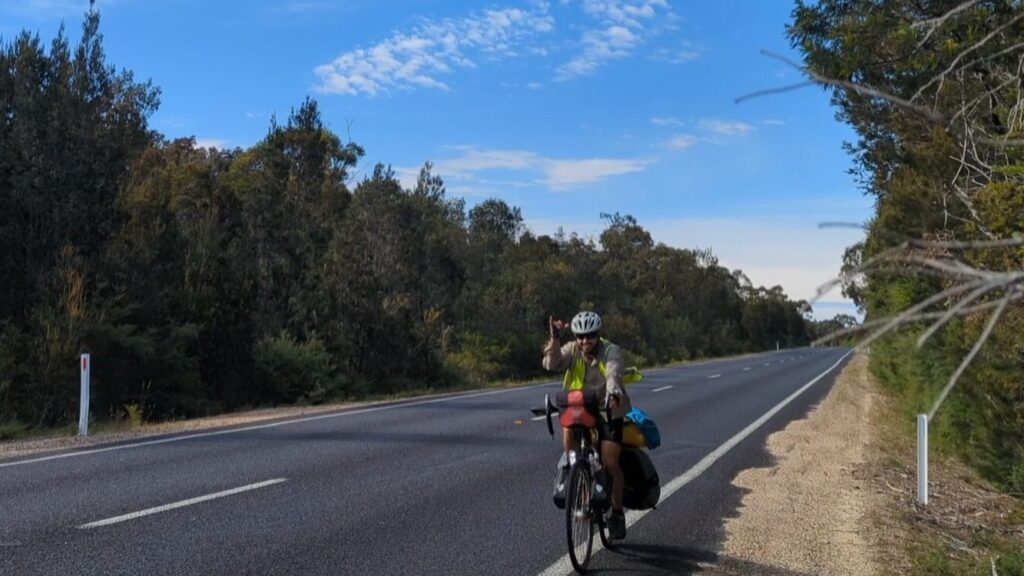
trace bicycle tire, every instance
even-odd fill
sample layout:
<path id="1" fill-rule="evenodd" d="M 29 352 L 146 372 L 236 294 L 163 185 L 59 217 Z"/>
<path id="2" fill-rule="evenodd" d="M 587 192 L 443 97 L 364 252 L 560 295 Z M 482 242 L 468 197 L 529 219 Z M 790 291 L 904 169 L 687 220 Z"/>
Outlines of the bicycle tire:
<path id="1" fill-rule="evenodd" d="M 592 552 L 594 520 L 590 508 L 590 493 L 591 487 L 590 472 L 586 462 L 578 461 L 569 470 L 566 506 L 566 525 L 569 556 L 574 569 L 581 574 L 585 571 Z"/>

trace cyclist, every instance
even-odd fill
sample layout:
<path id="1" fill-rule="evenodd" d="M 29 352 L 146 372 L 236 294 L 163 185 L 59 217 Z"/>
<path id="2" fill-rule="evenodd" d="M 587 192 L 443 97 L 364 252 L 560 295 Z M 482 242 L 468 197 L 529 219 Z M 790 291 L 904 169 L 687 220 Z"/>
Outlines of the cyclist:
<path id="1" fill-rule="evenodd" d="M 626 531 L 623 502 L 624 476 L 619 464 L 623 432 L 623 419 L 631 407 L 630 399 L 623 386 L 623 352 L 620 347 L 600 337 L 602 321 L 599 315 L 591 311 L 581 311 L 571 320 L 571 328 L 576 340 L 562 346 L 557 332 L 564 324 L 550 317 L 550 339 L 544 349 L 543 368 L 552 371 L 565 370 L 564 386 L 566 390 L 585 389 L 604 393 L 612 412 L 612 420 L 598 427 L 602 464 L 613 479 L 612 496 L 612 512 L 608 524 L 610 536 L 614 539 L 625 539 Z M 567 453 L 574 448 L 569 429 L 563 429 L 563 446 Z"/>

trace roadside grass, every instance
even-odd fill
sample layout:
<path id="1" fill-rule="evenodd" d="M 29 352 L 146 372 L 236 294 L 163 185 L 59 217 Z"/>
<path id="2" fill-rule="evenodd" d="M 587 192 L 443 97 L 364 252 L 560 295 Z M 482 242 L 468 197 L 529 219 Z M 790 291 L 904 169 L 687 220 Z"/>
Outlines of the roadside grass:
<path id="1" fill-rule="evenodd" d="M 28 434 L 28 426 L 17 421 L 9 421 L 5 422 L 0 422 L 0 441 L 13 440 L 21 438 Z"/>
<path id="2" fill-rule="evenodd" d="M 874 489 L 884 503 L 873 519 L 879 552 L 890 573 L 917 576 L 973 575 L 982 576 L 1024 576 L 1024 500 L 1001 492 L 971 469 L 944 450 L 930 446 L 929 461 L 929 504 L 925 507 L 917 503 L 916 437 L 912 415 L 908 415 L 906 407 L 883 386 L 878 386 L 882 394 L 873 418 L 878 435 L 870 473 Z"/>

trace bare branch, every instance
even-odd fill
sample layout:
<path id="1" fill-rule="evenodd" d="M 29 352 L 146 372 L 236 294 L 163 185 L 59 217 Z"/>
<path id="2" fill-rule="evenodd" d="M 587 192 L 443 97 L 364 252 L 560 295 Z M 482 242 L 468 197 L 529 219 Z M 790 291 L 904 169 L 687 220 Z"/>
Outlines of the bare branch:
<path id="1" fill-rule="evenodd" d="M 944 14 L 938 17 L 925 20 L 911 24 L 911 28 L 923 28 L 927 27 L 928 31 L 923 39 L 916 45 L 919 50 L 927 41 L 935 30 L 941 27 L 951 17 L 977 4 L 979 0 L 970 0 L 961 4 Z"/>
<path id="2" fill-rule="evenodd" d="M 936 412 L 943 402 L 966 368 L 971 363 L 978 352 L 987 340 L 1002 314 L 1010 301 L 1014 291 L 1008 291 L 1005 297 L 1000 301 L 998 306 L 991 316 L 984 330 L 975 343 L 971 350 L 958 367 L 936 401 L 928 415 L 928 422 L 932 421 Z"/>
<path id="3" fill-rule="evenodd" d="M 943 117 L 930 109 L 874 88 L 843 80 L 824 77 L 805 66 L 800 65 L 778 54 L 765 50 L 761 50 L 762 54 L 781 61 L 799 70 L 819 84 L 842 87 L 862 95 L 881 98 L 905 108 L 916 112 L 934 121 L 943 121 Z M 747 95 L 737 100 L 739 101 L 749 99 L 755 95 Z M 772 91 L 761 91 L 765 93 L 754 93 L 761 96 Z"/>
<path id="4" fill-rule="evenodd" d="M 908 241 L 910 245 L 921 248 L 944 249 L 977 249 L 1003 247 L 1011 247 L 1024 246 L 1024 238 L 1017 237 L 1013 238 L 990 240 L 952 241 L 934 241 L 912 240 Z"/>
<path id="5" fill-rule="evenodd" d="M 869 345 L 922 311 L 935 304 L 949 297 L 963 292 L 977 286 L 979 282 L 958 285 L 931 296 L 912 306 L 894 317 L 887 323 L 878 330 L 869 335 L 864 341 L 858 343 L 857 348 L 861 349 Z"/>
<path id="6" fill-rule="evenodd" d="M 917 99 L 923 91 L 937 82 L 942 83 L 947 75 L 955 69 L 960 60 L 970 53 L 980 48 L 1001 32 L 1024 17 L 1024 11 L 1001 26 L 991 32 L 983 38 L 960 53 L 950 64 L 946 70 L 931 79 L 924 85 L 920 87 L 910 99 L 912 101 Z"/>
<path id="7" fill-rule="evenodd" d="M 811 81 L 806 81 L 782 87 L 761 90 L 739 97 L 734 100 L 734 103 L 739 104 L 746 100 L 758 97 L 776 94 L 783 93 L 815 85 L 815 82 Z"/>
<path id="8" fill-rule="evenodd" d="M 969 294 L 946 312 L 943 316 L 929 327 L 919 338 L 917 342 L 919 349 L 940 328 L 955 316 L 969 304 L 982 296 L 986 293 L 1002 285 L 1000 282 L 989 282 L 981 286 Z"/>
<path id="9" fill-rule="evenodd" d="M 818 345 L 830 342 L 849 335 L 863 332 L 891 321 L 893 317 L 889 316 L 832 332 L 813 341 L 812 345 Z M 910 316 L 899 323 L 903 325 L 932 320 L 940 318 L 947 312 L 929 312 Z M 959 316 L 967 316 L 993 308 L 1000 304 L 1001 300 L 989 302 L 966 308 L 960 311 Z M 1010 301 L 1016 301 L 1023 297 L 1021 293 L 1015 292 Z"/>

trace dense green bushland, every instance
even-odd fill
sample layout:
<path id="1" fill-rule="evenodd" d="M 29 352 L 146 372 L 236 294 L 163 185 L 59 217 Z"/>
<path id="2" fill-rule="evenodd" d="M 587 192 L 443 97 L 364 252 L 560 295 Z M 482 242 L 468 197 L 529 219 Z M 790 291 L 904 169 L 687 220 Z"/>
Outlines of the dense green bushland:
<path id="1" fill-rule="evenodd" d="M 308 99 L 282 123 L 272 122 L 265 138 L 249 149 L 201 149 L 190 139 L 169 141 L 147 127 L 147 117 L 158 106 L 159 90 L 105 63 L 97 13 L 88 14 L 81 43 L 72 49 L 62 32 L 48 49 L 28 32 L 0 45 L 0 356 L 0 430 L 11 436 L 25 428 L 58 426 L 73 421 L 77 413 L 77 354 L 93 353 L 93 413 L 102 418 L 176 418 L 260 405 L 390 393 L 537 375 L 548 315 L 567 318 L 584 306 L 604 313 L 610 337 L 624 344 L 641 364 L 806 344 L 817 329 L 779 288 L 754 288 L 741 272 L 724 269 L 709 251 L 680 250 L 659 244 L 630 216 L 604 215 L 608 225 L 596 241 L 571 234 L 539 237 L 525 228 L 520 210 L 494 198 L 467 209 L 461 200 L 446 197 L 444 184 L 426 164 L 414 189 L 404 189 L 387 166 L 377 166 L 350 190 L 350 174 L 364 150 L 342 141 L 323 125 L 316 102 Z"/>
<path id="2" fill-rule="evenodd" d="M 856 160 L 853 172 L 877 204 L 865 241 L 847 251 L 847 293 L 865 307 L 868 320 L 890 316 L 973 277 L 959 270 L 1007 272 L 1024 269 L 1024 250 L 1019 247 L 982 248 L 976 242 L 1019 237 L 1024 233 L 1024 154 L 1022 126 L 1021 39 L 1024 35 L 1024 5 L 1010 0 L 825 0 L 814 3 L 798 2 L 789 32 L 793 45 L 803 52 L 809 69 L 828 83 L 839 118 L 856 128 L 858 141 L 847 145 Z M 957 454 L 1010 492 L 1024 493 L 1024 308 L 1011 300 L 993 333 L 937 415 L 932 427 L 937 445 Z M 924 329 L 915 327 L 876 343 L 872 349 L 873 369 L 905 406 L 909 427 L 914 413 L 928 411 L 951 376 L 983 332 L 990 312 L 970 315 L 951 323 L 919 350 L 915 342 Z M 983 295 L 972 304 L 995 303 L 1019 291 L 1018 280 Z M 921 240 L 919 249 L 902 251 L 903 261 L 883 257 L 909 239 Z M 950 309 L 966 292 L 937 301 L 930 311 Z M 870 266 L 866 275 L 856 274 L 858 264 L 884 262 Z M 973 248 L 947 242 L 975 242 Z"/>

